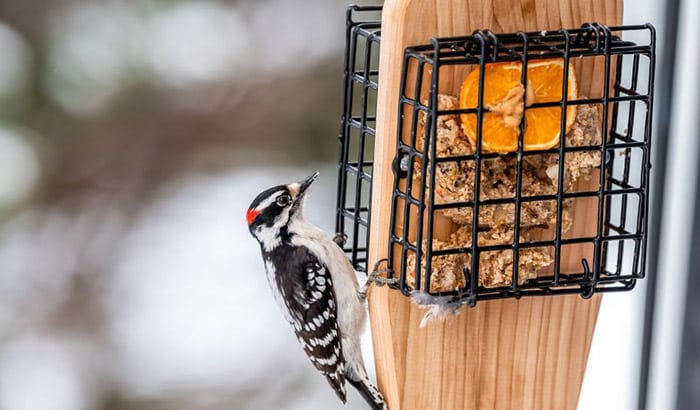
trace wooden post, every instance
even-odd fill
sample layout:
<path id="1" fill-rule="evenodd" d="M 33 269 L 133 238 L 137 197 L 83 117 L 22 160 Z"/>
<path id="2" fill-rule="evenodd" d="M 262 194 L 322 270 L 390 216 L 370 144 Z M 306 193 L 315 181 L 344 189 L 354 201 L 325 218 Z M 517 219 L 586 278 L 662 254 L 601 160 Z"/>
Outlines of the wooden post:
<path id="1" fill-rule="evenodd" d="M 587 301 L 578 296 L 537 297 L 479 302 L 475 308 L 462 308 L 459 315 L 446 323 L 432 324 L 421 330 L 419 323 L 424 312 L 399 292 L 385 287 L 371 287 L 369 304 L 378 383 L 391 409 L 576 409 L 600 302 L 600 294 Z M 598 22 L 609 25 L 621 24 L 622 0 L 386 0 L 383 11 L 377 119 L 377 135 L 374 158 L 372 226 L 368 267 L 386 256 L 390 216 L 392 181 L 391 163 L 396 145 L 397 105 L 404 47 L 426 43 L 429 38 L 470 34 L 473 30 L 488 28 L 495 32 L 535 31 L 577 27 L 586 22 Z M 579 91 L 590 96 L 602 87 L 602 61 L 593 61 L 579 73 Z M 583 231 L 597 220 L 596 207 L 574 206 L 571 213 L 574 224 L 571 232 Z M 581 256 L 570 255 L 562 260 L 562 267 L 580 265 Z M 441 91 L 458 95 L 459 83 L 441 85 Z"/>

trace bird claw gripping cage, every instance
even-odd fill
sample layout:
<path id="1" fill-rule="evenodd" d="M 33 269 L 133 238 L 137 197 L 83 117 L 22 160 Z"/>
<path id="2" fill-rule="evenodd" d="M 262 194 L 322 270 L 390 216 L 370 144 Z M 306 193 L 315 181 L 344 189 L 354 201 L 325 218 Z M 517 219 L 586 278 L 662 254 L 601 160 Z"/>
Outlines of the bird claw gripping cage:
<path id="1" fill-rule="evenodd" d="M 396 280 L 392 285 L 408 295 L 416 291 L 447 297 L 449 301 L 472 306 L 479 300 L 535 295 L 578 294 L 588 298 L 597 292 L 628 291 L 645 275 L 655 34 L 651 25 L 609 27 L 593 23 L 575 29 L 497 34 L 484 29 L 467 36 L 430 39 L 430 43 L 405 48 L 400 93 L 396 98 L 399 116 L 393 165 L 392 209 L 388 243 L 388 278 Z M 336 229 L 348 235 L 347 252 L 357 270 L 367 271 L 374 139 L 390 137 L 375 135 L 380 35 L 379 7 L 352 6 L 348 9 L 345 68 L 345 97 L 342 118 Z M 521 106 L 512 147 L 504 152 L 486 149 L 484 136 L 497 107 L 487 104 L 485 87 L 490 67 L 516 63 L 523 91 L 513 97 Z M 543 102 L 530 99 L 529 69 L 554 60 L 561 67 L 562 77 L 541 87 L 558 88 L 557 98 Z M 553 111 L 561 137 L 551 146 L 527 146 L 525 126 L 536 127 Z M 470 72 L 476 72 L 476 103 L 466 105 L 464 95 L 452 96 L 442 93 L 442 82 L 461 83 Z M 588 88 L 585 95 L 571 90 L 581 87 L 569 76 L 575 72 L 582 84 L 593 75 L 604 85 L 600 89 Z M 468 139 L 466 122 L 473 125 Z"/>

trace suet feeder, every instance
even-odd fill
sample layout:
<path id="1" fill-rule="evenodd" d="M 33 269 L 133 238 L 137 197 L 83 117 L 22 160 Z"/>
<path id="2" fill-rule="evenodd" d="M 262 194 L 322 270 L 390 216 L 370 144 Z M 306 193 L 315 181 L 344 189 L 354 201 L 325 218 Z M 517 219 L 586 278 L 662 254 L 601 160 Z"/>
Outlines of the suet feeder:
<path id="1" fill-rule="evenodd" d="M 345 96 L 340 139 L 341 146 L 336 227 L 348 236 L 345 249 L 356 269 L 370 273 L 379 266 L 389 286 L 371 288 L 369 304 L 379 386 L 393 409 L 576 409 L 602 292 L 631 290 L 645 274 L 655 36 L 652 25 L 621 26 L 622 1 L 590 0 L 538 0 L 522 2 L 447 0 L 391 0 L 383 8 L 354 6 L 348 8 L 345 66 Z M 456 316 L 420 327 L 425 311 L 408 297 L 421 294 L 457 310 Z"/>

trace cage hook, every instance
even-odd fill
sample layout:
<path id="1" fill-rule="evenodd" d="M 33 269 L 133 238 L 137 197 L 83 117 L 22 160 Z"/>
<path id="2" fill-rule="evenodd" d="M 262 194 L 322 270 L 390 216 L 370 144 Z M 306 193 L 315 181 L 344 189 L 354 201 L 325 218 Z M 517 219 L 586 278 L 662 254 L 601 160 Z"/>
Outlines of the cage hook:
<path id="1" fill-rule="evenodd" d="M 471 290 L 466 290 L 458 289 L 458 298 L 462 300 L 462 304 L 465 304 L 471 308 L 475 307 L 477 302 L 477 294 Z M 465 283 L 468 284 L 471 282 L 471 275 L 470 270 L 467 266 L 462 269 L 465 276 Z M 469 287 L 465 288 L 469 289 Z"/>
<path id="2" fill-rule="evenodd" d="M 465 267 L 462 269 L 465 280 L 465 284 L 470 284 L 471 275 L 470 270 L 468 267 Z"/>
<path id="3" fill-rule="evenodd" d="M 584 299 L 589 299 L 593 296 L 595 292 L 595 288 L 593 286 L 589 285 L 581 285 L 581 297 Z"/>
<path id="4" fill-rule="evenodd" d="M 473 36 L 475 40 L 478 40 L 478 44 L 479 48 L 476 54 L 480 56 L 484 61 L 490 58 L 491 60 L 496 61 L 497 49 L 498 45 L 498 41 L 494 33 L 489 30 L 478 30 L 474 32 Z"/>
<path id="5" fill-rule="evenodd" d="M 595 292 L 595 287 L 591 285 L 581 285 L 581 297 L 584 299 L 590 299 Z M 582 258 L 581 262 L 583 267 L 583 278 L 589 278 L 591 273 L 590 268 L 588 262 L 586 258 Z"/>
<path id="6" fill-rule="evenodd" d="M 486 29 L 485 33 L 489 41 L 488 40 L 489 47 L 491 51 L 491 57 L 492 61 L 497 61 L 498 54 L 500 46 L 500 42 L 499 39 L 493 31 Z"/>
<path id="7" fill-rule="evenodd" d="M 583 271 L 583 276 L 587 278 L 590 277 L 590 268 L 588 262 L 586 258 L 582 258 L 581 263 L 582 263 Z"/>

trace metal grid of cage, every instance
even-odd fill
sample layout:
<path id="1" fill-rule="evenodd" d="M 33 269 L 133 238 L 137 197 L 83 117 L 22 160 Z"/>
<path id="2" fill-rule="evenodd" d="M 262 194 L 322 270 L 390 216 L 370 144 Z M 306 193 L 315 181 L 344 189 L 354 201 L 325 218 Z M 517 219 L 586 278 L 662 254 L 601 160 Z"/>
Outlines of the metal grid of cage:
<path id="1" fill-rule="evenodd" d="M 380 22 L 381 6 L 361 6 L 353 5 L 348 7 L 346 18 L 346 42 L 344 68 L 344 84 L 343 107 L 339 137 L 340 151 L 336 216 L 336 231 L 345 235 L 344 250 L 348 255 L 355 269 L 363 272 L 367 271 L 367 252 L 369 241 L 369 229 L 373 162 L 376 114 L 376 100 L 378 73 Z"/>
<path id="2" fill-rule="evenodd" d="M 655 56 L 655 32 L 651 25 L 608 27 L 597 24 L 587 24 L 578 29 L 507 34 L 478 31 L 469 36 L 431 40 L 430 44 L 406 48 L 401 89 L 388 256 L 389 278 L 399 278 L 397 286 L 405 295 L 418 290 L 473 306 L 479 300 L 513 297 L 578 293 L 587 298 L 598 292 L 630 290 L 645 274 L 652 99 Z M 527 85 L 528 66 L 552 59 L 562 61 L 561 91 L 558 100 L 532 104 L 523 91 L 524 112 L 552 107 L 558 110 L 560 135 L 565 135 L 554 147 L 543 149 L 524 149 L 525 120 L 520 120 L 517 147 L 513 152 L 499 153 L 482 149 L 484 120 L 492 108 L 484 105 L 485 70 L 488 65 L 515 61 L 521 64 L 521 85 Z M 441 94 L 444 84 L 460 84 L 466 73 L 479 69 L 478 104 L 464 109 Z M 575 108 L 577 124 L 581 111 L 591 113 L 594 139 L 573 142 L 567 132 L 568 113 Z M 588 88 L 585 95 L 568 98 L 569 72 L 575 66 L 580 79 L 598 75 L 602 89 Z M 465 142 L 460 121 L 470 115 L 476 122 L 476 143 Z M 589 158 L 586 176 L 576 169 Z M 594 219 L 581 223 L 579 219 L 587 217 L 594 208 Z M 461 144 L 466 150 L 454 149 Z"/>

